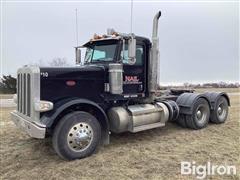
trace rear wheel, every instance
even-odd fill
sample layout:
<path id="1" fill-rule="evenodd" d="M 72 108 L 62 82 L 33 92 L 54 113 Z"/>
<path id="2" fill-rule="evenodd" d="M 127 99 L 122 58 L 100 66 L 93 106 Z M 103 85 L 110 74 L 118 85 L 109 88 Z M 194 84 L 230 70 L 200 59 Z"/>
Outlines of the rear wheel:
<path id="1" fill-rule="evenodd" d="M 187 127 L 186 123 L 186 119 L 184 114 L 180 114 L 177 120 L 177 122 L 181 127 L 186 128 Z"/>
<path id="2" fill-rule="evenodd" d="M 185 114 L 181 114 L 178 120 L 178 123 L 183 127 L 187 127 L 191 129 L 201 129 L 207 126 L 207 125 L 209 121 L 210 112 L 210 108 L 208 102 L 203 98 L 199 98 L 193 105 L 193 112 L 191 115 Z"/>
<path id="3" fill-rule="evenodd" d="M 224 123 L 226 121 L 228 114 L 228 103 L 226 98 L 222 96 L 220 96 L 216 102 L 216 106 L 214 110 L 211 111 L 210 120 L 212 122 L 217 124 Z"/>
<path id="4" fill-rule="evenodd" d="M 59 156 L 65 159 L 71 160 L 78 159 L 86 157 L 90 155 L 94 152 L 98 145 L 100 141 L 101 133 L 101 129 L 99 124 L 96 118 L 90 114 L 85 112 L 77 111 L 66 115 L 63 117 L 57 125 L 54 130 L 53 137 L 53 147 Z"/>

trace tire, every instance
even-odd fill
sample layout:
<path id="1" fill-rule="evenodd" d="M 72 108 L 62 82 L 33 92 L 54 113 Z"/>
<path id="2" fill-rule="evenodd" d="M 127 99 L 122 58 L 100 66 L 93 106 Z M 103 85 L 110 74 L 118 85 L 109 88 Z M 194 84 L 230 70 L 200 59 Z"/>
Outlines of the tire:
<path id="1" fill-rule="evenodd" d="M 186 120 L 184 119 L 186 119 L 184 114 L 180 114 L 177 120 L 177 122 L 181 127 L 186 128 L 187 127 L 186 122 Z"/>
<path id="2" fill-rule="evenodd" d="M 207 126 L 208 122 L 209 122 L 210 112 L 210 108 L 208 102 L 203 98 L 199 98 L 193 105 L 193 112 L 191 115 L 185 114 L 180 114 L 178 120 L 177 118 L 177 123 L 181 126 L 185 128 L 196 129 L 201 129 Z"/>
<path id="3" fill-rule="evenodd" d="M 217 124 L 220 124 L 225 122 L 227 118 L 228 114 L 228 104 L 227 99 L 223 96 L 221 96 L 217 99 L 215 109 L 211 111 L 210 117 L 210 121 Z"/>
<path id="4" fill-rule="evenodd" d="M 92 115 L 86 112 L 79 111 L 75 111 L 63 117 L 60 121 L 56 126 L 54 130 L 52 139 L 53 147 L 57 154 L 64 159 L 69 160 L 80 159 L 89 156 L 94 153 L 98 146 L 101 138 L 101 128 L 99 123 L 96 118 Z"/>
<path id="5" fill-rule="evenodd" d="M 186 123 L 188 128 L 193 129 L 201 129 L 206 127 L 209 121 L 210 113 L 210 108 L 208 103 L 204 98 L 200 98 L 194 103 L 193 107 L 193 111 L 192 115 L 186 115 Z"/>

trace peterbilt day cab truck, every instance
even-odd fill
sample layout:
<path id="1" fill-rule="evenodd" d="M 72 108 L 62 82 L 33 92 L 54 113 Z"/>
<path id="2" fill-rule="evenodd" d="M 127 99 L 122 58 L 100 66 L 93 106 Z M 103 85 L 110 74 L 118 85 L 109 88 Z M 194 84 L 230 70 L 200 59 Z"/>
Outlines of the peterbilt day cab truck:
<path id="1" fill-rule="evenodd" d="M 189 128 L 197 130 L 206 127 L 209 121 L 218 124 L 226 121 L 230 104 L 229 98 L 227 94 L 223 92 L 217 92 L 195 93 L 189 90 L 171 90 L 158 96 L 157 95 L 159 64 L 159 49 L 158 45 L 159 41 L 157 34 L 158 30 L 158 20 L 162 13 L 158 11 L 153 20 L 152 42 L 147 38 L 138 36 L 116 32 L 112 29 L 108 29 L 107 35 L 96 35 L 88 42 L 82 46 L 76 47 L 76 59 L 77 65 L 73 67 L 48 67 L 26 66 L 19 69 L 17 73 L 17 94 L 14 99 L 17 104 L 17 109 L 11 113 L 12 119 L 16 125 L 28 133 L 31 137 L 38 138 L 42 138 L 51 137 L 55 151 L 60 157 L 70 160 L 82 158 L 90 155 L 95 151 L 99 144 L 108 144 L 110 141 L 110 132 L 116 133 L 129 132 L 135 133 L 141 131 L 165 126 L 166 122 L 171 121 L 176 122 L 183 127 Z M 84 61 L 84 65 L 78 65 L 81 60 L 81 48 L 86 48 L 86 52 Z"/>

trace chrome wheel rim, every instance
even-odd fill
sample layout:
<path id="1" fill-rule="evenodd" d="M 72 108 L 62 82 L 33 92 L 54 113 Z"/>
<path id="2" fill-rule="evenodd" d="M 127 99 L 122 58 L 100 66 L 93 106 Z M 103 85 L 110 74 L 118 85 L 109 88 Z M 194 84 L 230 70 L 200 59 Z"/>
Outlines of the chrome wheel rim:
<path id="1" fill-rule="evenodd" d="M 217 114 L 219 118 L 220 119 L 224 119 L 227 113 L 227 107 L 224 103 L 220 103 L 217 109 Z"/>
<path id="2" fill-rule="evenodd" d="M 67 138 L 68 145 L 70 149 L 74 151 L 79 152 L 83 151 L 89 147 L 93 139 L 93 132 L 92 127 L 87 123 L 83 122 L 75 124 L 70 130 L 69 130 Z"/>
<path id="3" fill-rule="evenodd" d="M 206 121 L 208 112 L 206 107 L 202 106 L 199 106 L 196 111 L 196 118 L 198 121 L 198 122 L 202 124 L 203 123 Z"/>

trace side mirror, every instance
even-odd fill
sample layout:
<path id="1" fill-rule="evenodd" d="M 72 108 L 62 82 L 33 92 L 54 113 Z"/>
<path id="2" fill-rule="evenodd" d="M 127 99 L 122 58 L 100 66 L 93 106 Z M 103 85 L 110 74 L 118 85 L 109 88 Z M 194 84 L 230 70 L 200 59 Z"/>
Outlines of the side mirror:
<path id="1" fill-rule="evenodd" d="M 136 38 L 135 40 L 132 36 L 132 38 L 128 40 L 128 58 L 129 56 L 128 64 L 133 65 L 136 63 Z"/>
<path id="2" fill-rule="evenodd" d="M 136 39 L 132 38 L 128 40 L 128 57 L 131 59 L 135 59 L 136 53 Z"/>
<path id="3" fill-rule="evenodd" d="M 81 49 L 80 48 L 76 48 L 75 50 L 76 56 L 76 64 L 79 64 L 77 65 L 81 64 Z"/>

